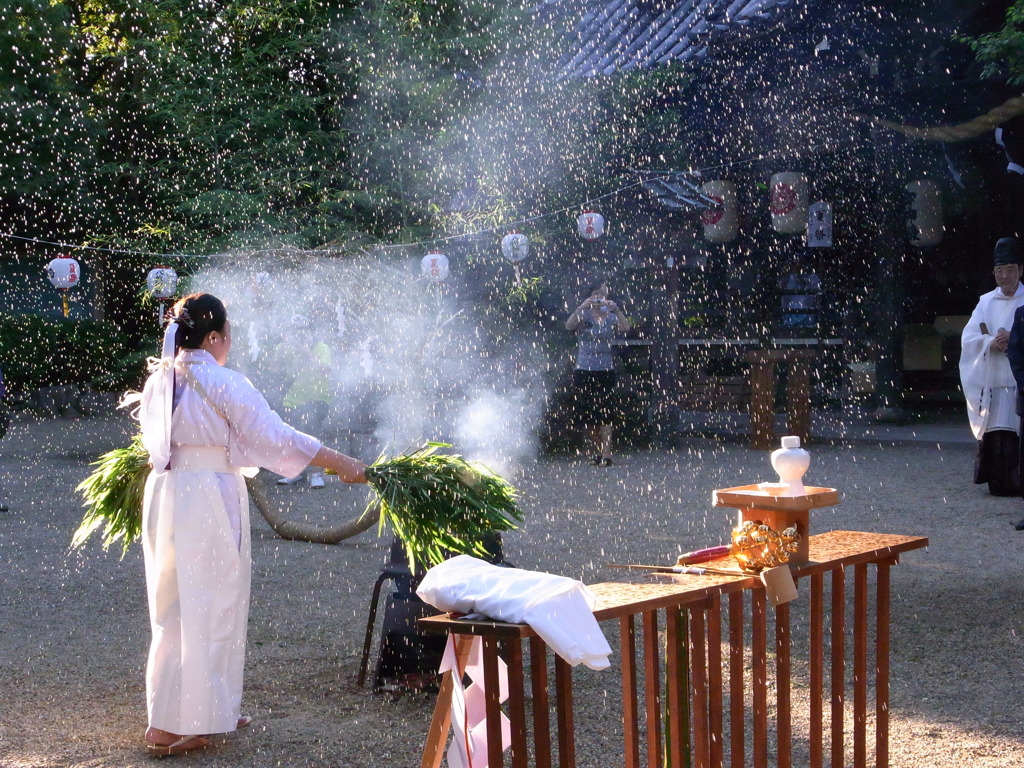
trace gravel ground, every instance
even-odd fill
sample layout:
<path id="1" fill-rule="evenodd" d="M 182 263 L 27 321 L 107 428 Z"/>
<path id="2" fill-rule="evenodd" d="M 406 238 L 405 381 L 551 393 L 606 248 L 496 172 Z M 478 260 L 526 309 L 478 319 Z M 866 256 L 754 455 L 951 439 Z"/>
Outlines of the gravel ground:
<path id="1" fill-rule="evenodd" d="M 989 497 L 984 487 L 971 485 L 972 445 L 921 442 L 895 445 L 813 446 L 808 482 L 841 490 L 842 505 L 812 512 L 812 531 L 863 530 L 928 536 L 931 547 L 907 554 L 892 572 L 893 595 L 891 765 L 904 768 L 969 765 L 975 768 L 1018 768 L 1024 764 L 1020 620 L 1021 536 L 1011 525 L 1024 515 L 1021 499 Z M 0 767 L 150 766 L 142 737 L 146 721 L 143 677 L 148 628 L 141 552 L 136 548 L 122 560 L 93 543 L 80 552 L 68 552 L 68 542 L 82 511 L 74 490 L 97 454 L 123 443 L 131 427 L 123 418 L 37 420 L 21 417 L 0 445 L 0 465 L 10 512 L 0 514 Z M 373 530 L 335 546 L 282 541 L 253 513 L 253 592 L 244 712 L 255 716 L 253 727 L 228 736 L 206 753 L 176 759 L 184 765 L 416 767 L 434 702 L 430 694 L 373 694 L 355 685 L 372 585 L 387 558 L 387 544 Z M 518 567 L 553 572 L 592 583 L 613 580 L 619 573 L 603 567 L 606 562 L 670 562 L 678 551 L 724 542 L 732 523 L 731 511 L 710 506 L 712 489 L 773 479 L 767 455 L 738 443 L 691 440 L 674 449 L 625 453 L 612 468 L 599 469 L 567 457 L 541 458 L 513 479 L 523 493 L 528 522 L 521 531 L 505 536 L 506 557 Z M 576 684 L 579 766 L 617 765 L 617 742 L 606 734 L 619 729 L 615 669 L 605 672 L 579 671 Z M 273 487 L 270 492 L 298 518 L 338 521 L 355 515 L 366 493 L 334 482 L 321 491 Z M 804 660 L 799 644 L 794 650 L 798 710 Z M 800 734 L 801 714 L 795 711 L 795 734 Z"/>

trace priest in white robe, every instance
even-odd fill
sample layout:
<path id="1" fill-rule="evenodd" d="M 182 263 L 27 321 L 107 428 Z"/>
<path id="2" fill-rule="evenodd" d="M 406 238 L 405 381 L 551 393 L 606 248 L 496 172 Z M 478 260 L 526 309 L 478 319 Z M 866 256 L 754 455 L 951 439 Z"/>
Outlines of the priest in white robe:
<path id="1" fill-rule="evenodd" d="M 980 297 L 978 304 L 963 331 L 960 367 L 961 382 L 966 401 L 971 428 L 979 442 L 974 479 L 977 484 L 988 483 L 990 493 L 997 495 L 1016 495 L 1020 493 L 1020 418 L 1016 411 L 1017 386 L 1007 353 L 1016 310 L 1024 305 L 1024 287 L 1020 282 L 1022 253 L 1018 242 L 1012 237 L 999 239 L 994 250 L 994 276 L 998 287 Z"/>
<path id="2" fill-rule="evenodd" d="M 142 437 L 154 467 L 146 483 L 143 517 L 143 541 L 152 635 L 146 675 L 149 727 L 145 736 L 152 753 L 173 754 L 208 747 L 210 734 L 230 732 L 250 722 L 240 714 L 251 572 L 248 496 L 244 480 L 261 466 L 284 476 L 294 476 L 311 464 L 332 469 L 346 482 L 365 482 L 363 463 L 325 447 L 315 438 L 286 425 L 243 375 L 224 367 L 231 344 L 230 325 L 222 302 L 208 294 L 192 294 L 177 303 L 165 337 L 163 360 L 145 384 L 140 410 Z"/>

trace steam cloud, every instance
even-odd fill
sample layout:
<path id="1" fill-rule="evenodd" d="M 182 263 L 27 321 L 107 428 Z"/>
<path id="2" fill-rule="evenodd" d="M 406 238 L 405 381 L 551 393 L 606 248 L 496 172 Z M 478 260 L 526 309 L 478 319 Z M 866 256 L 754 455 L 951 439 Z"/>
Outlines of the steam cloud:
<path id="1" fill-rule="evenodd" d="M 206 290 L 225 299 L 235 338 L 229 365 L 248 375 L 276 409 L 295 371 L 283 368 L 282 346 L 294 346 L 299 334 L 309 334 L 311 342 L 324 341 L 331 350 L 333 377 L 337 395 L 321 434 L 327 444 L 371 462 L 380 450 L 392 455 L 430 439 L 452 443 L 456 451 L 507 476 L 537 454 L 536 433 L 545 397 L 544 365 L 525 344 L 494 350 L 474 308 L 454 297 L 446 287 L 426 283 L 404 263 L 368 257 L 357 261 L 299 260 L 271 269 L 265 264 L 211 267 L 194 276 L 193 290 Z M 311 322 L 307 330 L 296 330 L 291 320 L 299 314 Z"/>

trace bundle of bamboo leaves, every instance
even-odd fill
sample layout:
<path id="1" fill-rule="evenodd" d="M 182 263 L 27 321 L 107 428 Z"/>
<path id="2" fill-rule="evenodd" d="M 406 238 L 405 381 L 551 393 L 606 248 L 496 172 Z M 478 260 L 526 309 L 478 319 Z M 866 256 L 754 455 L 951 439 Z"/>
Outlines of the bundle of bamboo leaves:
<path id="1" fill-rule="evenodd" d="M 144 487 L 150 470 L 148 453 L 141 442 L 141 434 L 136 434 L 127 447 L 116 449 L 102 455 L 91 465 L 97 468 L 75 489 L 83 496 L 86 512 L 72 539 L 71 546 L 75 548 L 80 546 L 95 532 L 103 527 L 103 548 L 108 549 L 115 541 L 121 540 L 123 558 L 132 543 L 140 537 Z"/>
<path id="2" fill-rule="evenodd" d="M 367 506 L 380 505 L 379 533 L 387 526 L 403 542 L 411 567 L 436 565 L 454 552 L 487 556 L 484 540 L 487 535 L 514 529 L 524 519 L 516 503 L 516 491 L 508 482 L 481 464 L 469 462 L 459 455 L 438 453 L 438 449 L 452 447 L 445 443 L 428 442 L 422 448 L 391 458 L 381 457 L 366 469 L 367 480 L 374 493 Z M 72 540 L 72 547 L 79 547 L 102 526 L 104 550 L 120 539 L 123 557 L 132 542 L 140 537 L 144 486 L 149 472 L 148 454 L 142 444 L 140 435 L 136 435 L 128 446 L 102 455 L 93 465 L 97 469 L 76 488 L 82 494 L 87 510 Z"/>
<path id="3" fill-rule="evenodd" d="M 524 519 L 516 503 L 516 491 L 508 482 L 482 464 L 469 462 L 460 455 L 438 453 L 438 449 L 452 447 L 446 443 L 428 442 L 420 449 L 388 459 L 382 457 L 367 468 L 366 477 L 377 498 L 369 503 L 380 505 L 380 531 L 387 525 L 402 540 L 412 569 L 418 564 L 429 566 L 438 564 L 453 553 L 487 556 L 484 541 L 486 535 L 514 529 Z"/>

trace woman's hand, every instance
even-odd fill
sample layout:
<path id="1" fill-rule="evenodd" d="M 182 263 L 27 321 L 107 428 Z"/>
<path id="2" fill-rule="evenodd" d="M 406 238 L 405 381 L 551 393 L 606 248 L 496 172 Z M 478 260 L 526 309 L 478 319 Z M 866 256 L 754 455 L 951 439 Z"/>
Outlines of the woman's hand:
<path id="1" fill-rule="evenodd" d="M 359 460 L 326 447 L 322 447 L 310 462 L 311 465 L 321 467 L 336 475 L 343 481 L 347 483 L 363 483 L 367 482 L 365 474 L 366 464 Z"/>

